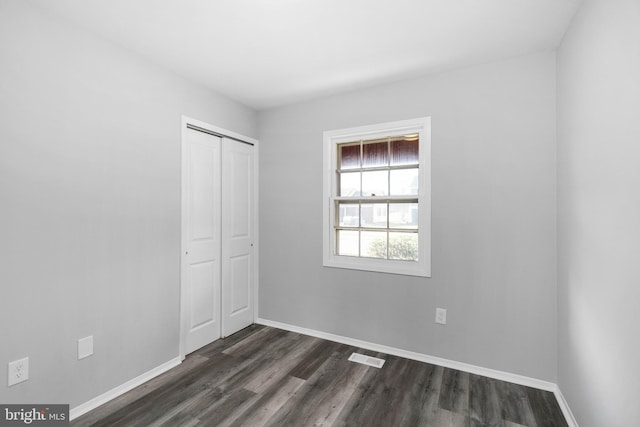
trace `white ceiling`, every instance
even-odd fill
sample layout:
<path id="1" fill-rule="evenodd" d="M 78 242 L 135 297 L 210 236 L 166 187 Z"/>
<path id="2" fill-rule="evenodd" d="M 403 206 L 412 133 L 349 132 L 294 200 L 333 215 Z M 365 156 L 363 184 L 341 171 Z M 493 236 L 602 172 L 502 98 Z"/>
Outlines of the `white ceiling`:
<path id="1" fill-rule="evenodd" d="M 581 0 L 31 0 L 54 13 L 140 54 L 175 72 L 256 109 L 286 104 L 325 95 L 399 80 L 453 68 L 492 61 L 556 48 Z"/>

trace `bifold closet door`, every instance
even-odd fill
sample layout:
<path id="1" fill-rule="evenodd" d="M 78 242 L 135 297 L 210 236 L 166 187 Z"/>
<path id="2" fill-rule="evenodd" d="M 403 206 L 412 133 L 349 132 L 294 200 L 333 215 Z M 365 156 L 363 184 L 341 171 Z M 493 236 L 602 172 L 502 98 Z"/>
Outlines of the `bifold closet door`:
<path id="1" fill-rule="evenodd" d="M 221 334 L 221 151 L 222 138 L 187 128 L 184 167 L 186 167 L 186 198 L 183 202 L 186 206 L 183 233 L 187 233 L 183 241 L 185 254 L 182 265 L 183 290 L 182 295 L 185 301 L 182 305 L 186 327 L 184 343 L 187 354 L 220 338 Z"/>
<path id="2" fill-rule="evenodd" d="M 254 229 L 254 147 L 248 144 L 224 138 L 222 145 L 222 290 L 222 336 L 228 336 L 254 322 L 254 257 L 253 253 Z"/>

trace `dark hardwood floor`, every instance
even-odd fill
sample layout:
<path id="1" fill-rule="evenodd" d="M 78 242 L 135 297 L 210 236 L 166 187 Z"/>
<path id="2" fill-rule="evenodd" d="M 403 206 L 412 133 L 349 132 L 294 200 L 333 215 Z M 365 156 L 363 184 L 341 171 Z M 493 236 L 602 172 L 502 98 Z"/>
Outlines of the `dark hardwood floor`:
<path id="1" fill-rule="evenodd" d="M 92 411 L 74 420 L 71 426 L 357 426 L 446 426 L 559 427 L 567 425 L 552 393 L 429 364 L 360 349 L 346 345 L 268 327 L 254 325 L 226 339 L 217 341 L 189 355 L 181 365 Z M 384 366 L 380 369 L 348 361 L 352 351 L 386 359 Z"/>

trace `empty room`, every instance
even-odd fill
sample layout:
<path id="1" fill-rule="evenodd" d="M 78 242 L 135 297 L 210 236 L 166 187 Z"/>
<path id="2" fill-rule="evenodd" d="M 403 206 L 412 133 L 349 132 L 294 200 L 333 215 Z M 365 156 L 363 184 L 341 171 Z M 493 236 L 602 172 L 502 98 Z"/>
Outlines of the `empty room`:
<path id="1" fill-rule="evenodd" d="M 0 419 L 0 425 L 147 426 L 378 426 L 630 427 L 640 425 L 640 280 L 640 0 L 210 0 L 0 0 Z"/>

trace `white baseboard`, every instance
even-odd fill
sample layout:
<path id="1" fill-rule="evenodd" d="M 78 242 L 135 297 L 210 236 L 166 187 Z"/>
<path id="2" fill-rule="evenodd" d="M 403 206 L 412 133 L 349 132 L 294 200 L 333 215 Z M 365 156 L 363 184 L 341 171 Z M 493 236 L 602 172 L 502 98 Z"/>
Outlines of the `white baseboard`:
<path id="1" fill-rule="evenodd" d="M 557 401 L 569 426 L 570 427 L 578 427 L 578 424 L 570 408 L 559 387 L 556 385 L 553 391 Z"/>
<path id="2" fill-rule="evenodd" d="M 320 338 L 353 346 L 419 361 L 488 377 L 517 384 L 553 392 L 557 387 L 555 383 L 501 371 L 491 369 L 419 353 L 400 349 L 329 333 L 314 330 L 270 320 L 259 318 L 256 323 Z"/>
<path id="3" fill-rule="evenodd" d="M 553 392 L 566 420 L 570 427 L 579 427 L 568 405 L 557 384 L 537 379 L 501 371 L 455 361 L 360 340 L 270 320 L 257 317 L 256 323 L 262 325 L 269 326 L 298 333 L 388 354 L 458 370 L 535 388 Z M 125 393 L 153 378 L 181 364 L 182 359 L 177 357 L 101 395 L 70 410 L 70 421 Z"/>
<path id="4" fill-rule="evenodd" d="M 70 409 L 69 419 L 72 420 L 123 394 L 165 372 L 181 364 L 182 360 L 179 356 L 132 379 L 123 384 L 112 389 L 94 398 L 89 401 Z"/>
<path id="5" fill-rule="evenodd" d="M 415 352 L 408 351 L 387 346 L 324 332 L 261 318 L 257 318 L 256 323 L 328 340 L 401 357 L 418 361 L 437 365 L 504 381 L 548 391 L 553 392 L 567 422 L 570 427 L 579 427 L 568 405 L 557 384 L 550 382 L 506 372 L 450 360 Z"/>

